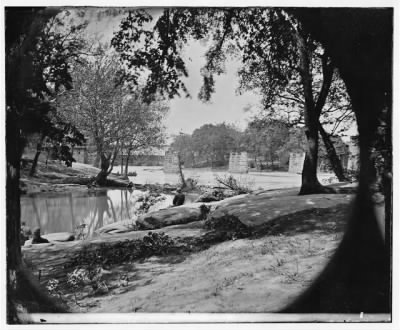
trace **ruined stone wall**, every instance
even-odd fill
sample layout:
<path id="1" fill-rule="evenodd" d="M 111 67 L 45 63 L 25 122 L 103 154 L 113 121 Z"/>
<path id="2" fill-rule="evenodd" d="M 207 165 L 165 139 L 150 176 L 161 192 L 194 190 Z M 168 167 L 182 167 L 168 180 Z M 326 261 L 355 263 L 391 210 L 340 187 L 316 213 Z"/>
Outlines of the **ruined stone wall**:
<path id="1" fill-rule="evenodd" d="M 299 152 L 301 153 L 290 153 L 289 163 L 289 167 L 288 172 L 293 173 L 302 173 L 303 166 L 305 157 L 305 153 L 303 152 Z"/>
<path id="2" fill-rule="evenodd" d="M 248 157 L 247 152 L 243 152 L 239 153 L 232 152 L 231 154 L 230 152 L 229 165 L 229 172 L 232 173 L 248 173 L 249 168 L 248 163 Z"/>
<path id="3" fill-rule="evenodd" d="M 349 147 L 349 156 L 347 166 L 347 170 L 354 171 L 358 171 L 359 169 L 359 148 L 358 143 L 356 138 L 352 137 L 348 145 Z"/>
<path id="4" fill-rule="evenodd" d="M 165 153 L 164 164 L 163 169 L 164 173 L 179 173 L 179 161 L 178 154 L 175 152 L 167 152 Z"/>

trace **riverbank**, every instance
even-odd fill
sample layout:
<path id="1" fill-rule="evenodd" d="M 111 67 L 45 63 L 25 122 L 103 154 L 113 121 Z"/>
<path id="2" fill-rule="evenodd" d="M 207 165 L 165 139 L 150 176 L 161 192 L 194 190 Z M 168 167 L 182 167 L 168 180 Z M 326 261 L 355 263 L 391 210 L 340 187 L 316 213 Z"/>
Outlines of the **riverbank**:
<path id="1" fill-rule="evenodd" d="M 298 196 L 298 189 L 258 190 L 252 193 L 232 197 L 219 201 L 207 201 L 143 214 L 136 221 L 134 227 L 130 221 L 111 224 L 97 229 L 98 236 L 90 239 L 67 242 L 54 241 L 49 244 L 30 245 L 22 247 L 23 258 L 25 263 L 46 290 L 58 299 L 65 309 L 75 312 L 277 312 L 302 292 L 326 265 L 341 239 L 346 223 L 346 216 L 355 188 L 351 186 L 337 188 L 337 194 Z M 40 164 L 37 178 L 22 178 L 32 195 L 32 187 L 39 185 L 38 192 L 57 192 L 57 181 L 66 177 L 91 176 L 96 174 L 97 169 L 87 165 L 77 164 L 63 171 L 53 164 L 45 168 Z M 85 186 L 64 185 L 60 190 L 89 189 Z M 160 190 L 173 185 L 152 185 Z M 147 190 L 151 185 L 141 185 Z"/>
<path id="2" fill-rule="evenodd" d="M 20 190 L 22 194 L 52 193 L 66 192 L 73 191 L 88 191 L 88 185 L 100 171 L 98 168 L 87 164 L 77 163 L 73 163 L 71 167 L 66 167 L 62 162 L 49 160 L 47 164 L 38 161 L 36 172 L 34 176 L 29 176 L 31 161 L 25 159 L 25 166 L 21 168 Z M 108 177 L 112 183 L 108 186 L 102 188 L 120 188 L 128 185 L 131 181 L 127 178 L 111 173 Z M 172 191 L 176 189 L 176 185 L 166 185 L 163 187 L 159 185 L 141 184 L 137 184 L 130 187 L 139 190 L 159 190 Z M 115 186 L 112 185 L 113 182 L 118 184 Z M 97 189 L 92 186 L 91 189 Z"/>
<path id="3" fill-rule="evenodd" d="M 52 293 L 60 297 L 69 310 L 75 312 L 271 312 L 279 310 L 306 288 L 324 267 L 340 241 L 345 227 L 347 210 L 352 197 L 350 194 L 297 196 L 295 191 L 286 190 L 238 196 L 216 203 L 206 219 L 144 231 L 126 231 L 121 233 L 107 234 L 93 240 L 38 245 L 23 248 L 24 260 L 45 287 L 55 280 L 57 284 Z M 74 275 L 84 278 L 79 288 L 68 283 Z M 88 269 L 95 270 L 97 275 L 87 273 Z"/>

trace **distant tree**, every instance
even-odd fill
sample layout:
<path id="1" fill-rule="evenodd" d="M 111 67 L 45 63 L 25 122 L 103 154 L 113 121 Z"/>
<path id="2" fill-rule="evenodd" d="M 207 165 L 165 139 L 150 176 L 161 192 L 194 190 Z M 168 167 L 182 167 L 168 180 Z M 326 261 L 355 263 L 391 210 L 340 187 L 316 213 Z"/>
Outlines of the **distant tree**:
<path id="1" fill-rule="evenodd" d="M 238 149 L 239 137 L 242 133 L 235 128 L 224 123 L 220 124 L 206 124 L 193 131 L 192 138 L 192 143 L 193 149 L 199 157 L 199 160 L 205 161 L 210 167 L 226 165 L 229 159 L 229 153 Z"/>
<path id="2" fill-rule="evenodd" d="M 196 151 L 194 148 L 193 143 L 192 136 L 193 135 L 189 134 L 180 133 L 180 134 L 173 137 L 173 141 L 171 144 L 171 149 L 176 152 L 179 153 L 182 161 L 185 166 L 189 165 L 192 166 L 197 163 L 196 162 Z"/>
<path id="3" fill-rule="evenodd" d="M 137 92 L 131 96 L 123 107 L 123 112 L 120 118 L 121 123 L 120 127 L 121 141 L 121 151 L 126 153 L 124 173 L 127 177 L 129 161 L 132 154 L 142 151 L 149 151 L 153 148 L 157 148 L 165 143 L 165 129 L 162 123 L 165 116 L 169 109 L 169 107 L 165 101 L 157 100 L 149 104 L 142 101 L 140 93 Z"/>
<path id="4" fill-rule="evenodd" d="M 276 160 L 280 161 L 280 153 L 287 140 L 289 139 L 289 126 L 284 122 L 279 120 L 254 118 L 249 124 L 244 133 L 244 144 L 247 151 L 254 155 L 254 162 L 260 169 L 260 164 L 257 160 L 257 157 L 261 157 L 269 161 L 272 167 L 273 167 Z"/>

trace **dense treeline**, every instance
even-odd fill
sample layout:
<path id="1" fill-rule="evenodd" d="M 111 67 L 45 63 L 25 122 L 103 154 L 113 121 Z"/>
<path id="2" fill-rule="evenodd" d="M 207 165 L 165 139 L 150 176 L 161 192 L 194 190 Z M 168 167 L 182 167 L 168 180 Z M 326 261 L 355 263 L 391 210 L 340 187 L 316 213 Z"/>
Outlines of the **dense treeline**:
<path id="1" fill-rule="evenodd" d="M 231 152 L 247 152 L 249 157 L 249 166 L 258 170 L 269 169 L 284 170 L 288 167 L 290 153 L 295 152 L 304 152 L 306 142 L 303 128 L 299 127 L 294 127 L 284 121 L 275 119 L 264 119 L 254 118 L 243 131 L 233 125 L 224 123 L 218 124 L 206 124 L 195 130 L 190 134 L 186 134 L 182 133 L 174 137 L 171 147 L 172 150 L 179 153 L 182 161 L 186 167 L 220 167 L 227 166 L 229 162 L 229 156 Z M 324 148 L 320 145 L 320 161 L 327 161 L 327 153 Z M 340 137 L 336 136 L 334 140 L 335 147 L 343 147 L 344 144 Z"/>

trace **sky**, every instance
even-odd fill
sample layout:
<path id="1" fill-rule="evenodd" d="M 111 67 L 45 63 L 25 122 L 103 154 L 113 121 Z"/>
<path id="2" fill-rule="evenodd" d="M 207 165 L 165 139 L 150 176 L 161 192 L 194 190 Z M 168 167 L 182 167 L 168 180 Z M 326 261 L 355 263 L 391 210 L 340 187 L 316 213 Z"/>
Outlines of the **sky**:
<path id="1" fill-rule="evenodd" d="M 216 92 L 213 94 L 210 102 L 206 104 L 199 100 L 197 96 L 200 90 L 202 83 L 202 78 L 200 74 L 200 68 L 204 65 L 205 61 L 204 54 L 207 47 L 199 42 L 192 41 L 184 49 L 185 58 L 189 77 L 184 79 L 185 84 L 192 98 L 180 97 L 176 97 L 170 101 L 170 110 L 165 119 L 166 132 L 170 136 L 178 134 L 181 132 L 190 134 L 197 128 L 205 124 L 210 123 L 216 124 L 224 122 L 236 125 L 239 128 L 244 129 L 248 121 L 252 115 L 252 112 L 245 112 L 243 109 L 249 105 L 256 106 L 259 104 L 259 96 L 252 92 L 248 92 L 238 96 L 236 92 L 238 85 L 237 71 L 239 67 L 238 61 L 228 61 L 226 64 L 226 73 L 216 78 Z M 125 15 L 119 15 L 115 17 L 104 17 L 99 22 L 96 18 L 96 9 L 90 9 L 85 16 L 90 20 L 86 32 L 89 38 L 94 38 L 99 39 L 103 42 L 110 42 L 114 32 L 118 30 L 119 24 L 121 20 Z"/>

